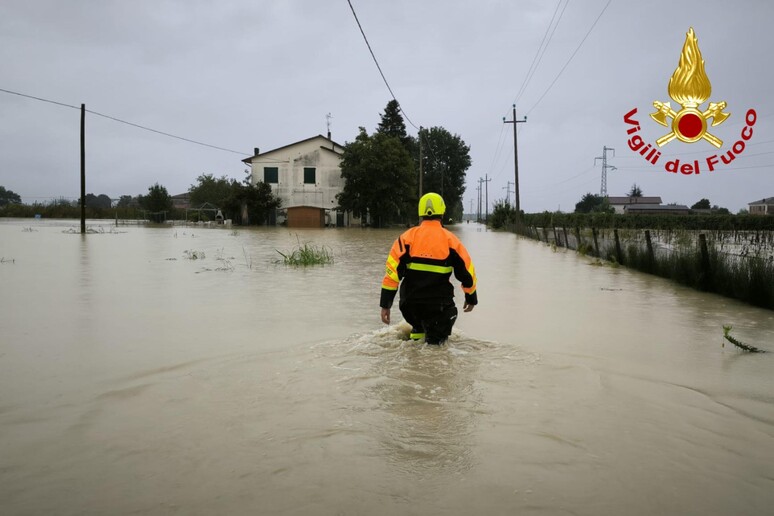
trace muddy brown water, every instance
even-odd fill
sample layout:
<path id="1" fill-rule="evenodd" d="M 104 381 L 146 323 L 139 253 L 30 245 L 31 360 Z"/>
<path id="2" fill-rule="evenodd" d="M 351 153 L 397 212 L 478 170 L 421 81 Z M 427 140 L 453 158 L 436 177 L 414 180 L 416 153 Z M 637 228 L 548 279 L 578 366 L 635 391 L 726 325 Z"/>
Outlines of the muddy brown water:
<path id="1" fill-rule="evenodd" d="M 592 265 L 592 259 L 468 223 L 453 228 L 471 252 L 478 271 L 480 306 L 460 317 L 449 344 L 439 349 L 405 341 L 405 324 L 381 325 L 377 300 L 385 256 L 398 230 L 328 229 L 322 230 L 111 227 L 107 222 L 89 221 L 93 234 L 77 235 L 78 221 L 1 220 L 0 236 L 0 513 L 7 515 L 158 514 L 458 514 L 687 515 L 772 514 L 774 496 L 774 352 L 751 356 L 723 343 L 723 323 L 741 340 L 774 351 L 774 313 L 731 300 L 698 292 L 641 273 Z M 274 263 L 300 242 L 329 247 L 334 264 L 304 269 Z"/>

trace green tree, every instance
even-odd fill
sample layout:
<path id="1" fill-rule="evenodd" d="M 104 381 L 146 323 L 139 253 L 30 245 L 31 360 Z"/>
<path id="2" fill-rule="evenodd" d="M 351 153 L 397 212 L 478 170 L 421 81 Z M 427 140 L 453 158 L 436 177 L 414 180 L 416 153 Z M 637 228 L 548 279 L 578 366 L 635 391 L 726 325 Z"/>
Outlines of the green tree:
<path id="1" fill-rule="evenodd" d="M 493 211 L 489 218 L 489 224 L 495 229 L 499 229 L 516 223 L 516 213 L 515 208 L 501 199 L 497 201 L 496 200 Z"/>
<path id="2" fill-rule="evenodd" d="M 271 212 L 279 208 L 281 204 L 280 199 L 273 195 L 270 185 L 260 181 L 254 185 L 247 181 L 242 184 L 233 179 L 230 184 L 230 194 L 222 206 L 228 217 L 243 225 L 264 223 Z M 247 209 L 247 220 L 242 217 L 243 207 Z"/>
<path id="3" fill-rule="evenodd" d="M 409 153 L 396 137 L 378 132 L 369 137 L 364 127 L 360 127 L 360 131 L 354 142 L 346 143 L 341 162 L 341 175 L 345 180 L 344 190 L 336 196 L 341 209 L 351 211 L 355 216 L 364 217 L 370 214 L 371 224 L 377 227 L 381 227 L 392 221 L 400 220 L 408 221 L 412 207 L 416 201 L 416 180 L 413 161 Z"/>
<path id="4" fill-rule="evenodd" d="M 410 151 L 414 143 L 412 138 L 407 134 L 405 122 L 401 113 L 399 103 L 395 100 L 390 100 L 386 106 L 384 112 L 381 116 L 381 120 L 377 128 L 376 132 L 385 135 L 395 137 Z"/>
<path id="5" fill-rule="evenodd" d="M 695 203 L 691 206 L 691 209 L 710 209 L 711 205 L 709 200 L 705 198 L 702 198 L 701 200 Z"/>
<path id="6" fill-rule="evenodd" d="M 172 210 L 173 204 L 172 199 L 166 188 L 156 183 L 148 189 L 148 196 L 140 196 L 140 203 L 142 208 L 151 212 L 156 213 Z"/>
<path id="7" fill-rule="evenodd" d="M 575 213 L 589 213 L 593 212 L 606 213 L 614 213 L 614 208 L 609 205 L 608 199 L 595 194 L 587 193 L 582 198 L 575 206 Z"/>
<path id="8" fill-rule="evenodd" d="M 635 183 L 631 188 L 627 195 L 630 197 L 633 197 L 638 198 L 643 196 L 643 193 L 640 187 Z"/>
<path id="9" fill-rule="evenodd" d="M 97 196 L 91 193 L 85 195 L 85 206 L 88 208 L 108 209 L 112 206 L 112 201 L 110 197 L 104 194 Z"/>
<path id="10" fill-rule="evenodd" d="M 200 175 L 197 179 L 198 184 L 193 185 L 189 188 L 191 207 L 198 207 L 205 203 L 213 204 L 219 208 L 223 208 L 228 200 L 232 193 L 232 182 L 225 175 L 219 178 L 215 178 L 212 174 Z"/>
<path id="11" fill-rule="evenodd" d="M 21 204 L 21 197 L 17 194 L 11 190 L 7 190 L 4 186 L 0 186 L 0 206 L 4 206 L 8 204 Z"/>
<path id="12" fill-rule="evenodd" d="M 463 211 L 462 198 L 466 188 L 465 184 L 466 174 L 472 163 L 469 153 L 470 149 L 459 135 L 453 135 L 441 127 L 433 127 L 429 129 L 422 128 L 419 134 L 423 147 L 422 157 L 423 175 L 423 194 L 432 191 L 441 194 L 447 206 L 446 221 L 450 219 L 461 220 Z"/>
<path id="13" fill-rule="evenodd" d="M 121 195 L 119 199 L 117 206 L 122 208 L 125 207 L 129 207 L 132 201 L 132 197 L 128 195 Z"/>

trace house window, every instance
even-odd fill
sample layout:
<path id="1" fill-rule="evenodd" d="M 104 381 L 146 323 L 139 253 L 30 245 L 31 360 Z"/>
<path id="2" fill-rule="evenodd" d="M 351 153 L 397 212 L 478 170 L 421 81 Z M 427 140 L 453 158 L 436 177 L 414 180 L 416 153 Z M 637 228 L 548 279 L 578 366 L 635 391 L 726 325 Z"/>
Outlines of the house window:
<path id="1" fill-rule="evenodd" d="M 264 183 L 273 184 L 278 184 L 278 167 L 264 167 Z"/>
<path id="2" fill-rule="evenodd" d="M 316 169 L 313 167 L 304 167 L 304 184 L 316 184 Z"/>

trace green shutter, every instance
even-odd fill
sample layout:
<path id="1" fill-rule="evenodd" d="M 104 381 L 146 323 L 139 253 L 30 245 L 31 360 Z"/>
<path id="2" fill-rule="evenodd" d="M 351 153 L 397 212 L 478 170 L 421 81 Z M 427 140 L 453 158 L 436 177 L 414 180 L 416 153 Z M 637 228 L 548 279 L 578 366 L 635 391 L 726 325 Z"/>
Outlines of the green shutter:
<path id="1" fill-rule="evenodd" d="M 313 167 L 304 167 L 304 184 L 316 184 L 316 169 Z"/>
<path id="2" fill-rule="evenodd" d="M 278 167 L 264 167 L 264 183 L 271 184 L 278 184 Z"/>

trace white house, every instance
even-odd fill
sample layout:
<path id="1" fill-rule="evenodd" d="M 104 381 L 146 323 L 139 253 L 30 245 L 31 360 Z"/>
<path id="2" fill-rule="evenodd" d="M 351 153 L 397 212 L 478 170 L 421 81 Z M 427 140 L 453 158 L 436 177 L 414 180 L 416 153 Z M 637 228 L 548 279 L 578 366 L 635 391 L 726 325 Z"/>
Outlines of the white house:
<path id="1" fill-rule="evenodd" d="M 288 226 L 295 227 L 347 226 L 352 223 L 350 214 L 336 211 L 337 204 L 336 195 L 344 189 L 344 180 L 341 176 L 340 162 L 344 148 L 328 137 L 319 135 L 261 153 L 256 147 L 255 155 L 242 161 L 251 166 L 251 182 L 255 184 L 260 181 L 270 185 L 274 194 L 282 201 L 278 222 L 282 222 L 286 218 Z"/>
<path id="2" fill-rule="evenodd" d="M 749 214 L 774 214 L 774 197 L 770 197 L 748 203 L 749 209 Z"/>
<path id="3" fill-rule="evenodd" d="M 660 197 L 631 197 L 627 196 L 619 197 L 612 196 L 607 198 L 610 206 L 612 206 L 617 214 L 623 214 L 627 212 L 627 208 L 633 205 L 637 205 L 633 211 L 637 209 L 646 209 L 649 207 L 653 208 L 660 205 L 662 201 Z"/>

